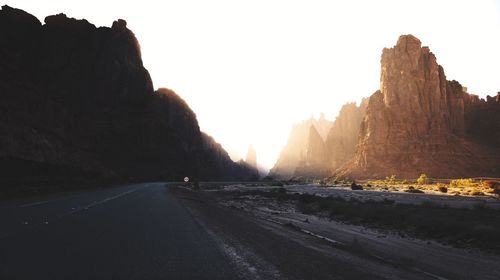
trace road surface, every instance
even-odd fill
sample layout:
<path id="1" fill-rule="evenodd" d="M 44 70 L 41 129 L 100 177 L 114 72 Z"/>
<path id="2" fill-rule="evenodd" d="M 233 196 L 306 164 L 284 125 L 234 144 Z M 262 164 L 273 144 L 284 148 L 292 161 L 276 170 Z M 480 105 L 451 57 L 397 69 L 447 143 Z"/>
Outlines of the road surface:
<path id="1" fill-rule="evenodd" d="M 146 183 L 119 187 L 61 194 L 54 194 L 49 196 L 0 201 L 0 279 L 177 279 L 238 279 L 239 275 L 213 240 L 201 226 L 195 221 L 187 210 L 169 193 L 165 183 Z"/>
<path id="2" fill-rule="evenodd" d="M 290 280 L 361 279 L 416 279 L 494 279 L 500 272 L 491 262 L 485 262 L 485 276 L 469 277 L 462 273 L 435 273 L 428 265 L 418 270 L 416 264 L 402 260 L 404 265 L 373 256 L 358 246 L 338 246 L 284 224 L 278 224 L 260 216 L 251 209 L 243 210 L 220 206 L 209 193 L 174 187 L 179 184 L 146 183 L 109 188 L 55 194 L 44 196 L 0 201 L 0 280 L 23 279 L 171 279 L 285 279 Z M 398 243 L 387 242 L 383 252 L 397 256 Z M 335 240 L 343 238 L 344 230 L 340 224 L 332 234 Z"/>

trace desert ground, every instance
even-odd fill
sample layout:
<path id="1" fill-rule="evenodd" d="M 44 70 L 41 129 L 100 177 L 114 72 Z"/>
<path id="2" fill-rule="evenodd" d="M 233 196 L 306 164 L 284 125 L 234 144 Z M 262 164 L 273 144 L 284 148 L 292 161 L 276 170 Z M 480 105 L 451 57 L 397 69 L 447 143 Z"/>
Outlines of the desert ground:
<path id="1" fill-rule="evenodd" d="M 231 183 L 201 183 L 197 189 L 187 185 L 171 189 L 190 210 L 195 218 L 217 239 L 228 255 L 243 270 L 253 271 L 255 278 L 268 279 L 283 279 L 291 275 L 313 279 L 323 279 L 332 273 L 339 273 L 338 267 L 326 265 L 343 263 L 342 267 L 355 267 L 357 272 L 368 273 L 369 277 L 388 279 L 499 279 L 500 271 L 497 265 L 500 261 L 499 243 L 490 241 L 499 229 L 498 212 L 500 208 L 500 200 L 494 196 L 460 196 L 436 192 L 420 193 L 380 190 L 353 190 L 345 184 L 326 187 L 320 184 Z M 306 248 L 315 252 L 302 261 L 286 257 L 296 253 L 297 248 Z M 276 240 L 291 242 L 292 246 L 280 247 Z M 259 231 L 265 231 L 269 238 L 257 238 Z M 300 274 L 290 267 L 300 268 Z"/>

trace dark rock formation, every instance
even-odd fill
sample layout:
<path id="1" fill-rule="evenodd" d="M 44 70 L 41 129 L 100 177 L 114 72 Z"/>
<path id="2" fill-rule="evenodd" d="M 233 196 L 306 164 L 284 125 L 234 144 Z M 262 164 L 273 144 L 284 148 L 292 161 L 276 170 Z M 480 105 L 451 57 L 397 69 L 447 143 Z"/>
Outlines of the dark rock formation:
<path id="1" fill-rule="evenodd" d="M 380 89 L 370 97 L 365 117 L 362 123 L 357 151 L 353 159 L 336 172 L 337 176 L 380 178 L 391 175 L 406 178 L 415 178 L 424 173 L 431 177 L 447 178 L 485 176 L 500 176 L 500 157 L 499 118 L 500 110 L 498 98 L 489 98 L 485 101 L 467 93 L 457 81 L 447 81 L 442 67 L 437 64 L 435 56 L 430 52 L 428 47 L 421 47 L 420 41 L 411 35 L 405 35 L 400 37 L 396 45 L 392 48 L 383 50 L 381 62 L 381 76 Z"/>
<path id="2" fill-rule="evenodd" d="M 311 132 L 311 127 L 314 127 L 314 131 L 320 136 L 321 140 L 326 139 L 328 133 L 333 123 L 327 120 L 322 113 L 318 121 L 313 118 L 293 126 L 286 145 L 281 152 L 279 158 L 269 173 L 269 176 L 276 178 L 289 178 L 295 175 L 297 168 L 299 165 L 303 167 L 311 164 L 307 162 L 310 136 Z M 305 175 L 306 171 L 302 172 L 299 168 L 299 173 Z"/>
<path id="3" fill-rule="evenodd" d="M 485 100 L 473 95 L 468 96 L 465 100 L 465 130 L 467 134 L 483 145 L 500 148 L 500 93 L 499 91 L 495 97 L 487 96 Z"/>
<path id="4" fill-rule="evenodd" d="M 248 169 L 251 170 L 252 170 L 253 174 L 251 177 L 252 180 L 258 180 L 260 177 L 258 168 L 257 163 L 257 155 L 255 150 L 251 144 L 248 148 L 245 161 L 244 162 Z"/>
<path id="5" fill-rule="evenodd" d="M 33 16 L 21 10 L 3 6 L 0 12 L 0 106 L 0 159 L 1 179 L 3 184 L 52 183 L 108 177 L 132 178 L 140 180 L 166 179 L 173 180 L 188 176 L 214 180 L 244 178 L 250 174 L 246 168 L 231 161 L 225 151 L 209 137 L 201 133 L 195 115 L 181 98 L 167 88 L 154 91 L 148 71 L 143 67 L 139 45 L 133 33 L 127 28 L 124 20 L 115 21 L 111 28 L 103 27 L 98 28 L 84 20 L 69 19 L 63 14 L 46 17 L 44 26 Z"/>

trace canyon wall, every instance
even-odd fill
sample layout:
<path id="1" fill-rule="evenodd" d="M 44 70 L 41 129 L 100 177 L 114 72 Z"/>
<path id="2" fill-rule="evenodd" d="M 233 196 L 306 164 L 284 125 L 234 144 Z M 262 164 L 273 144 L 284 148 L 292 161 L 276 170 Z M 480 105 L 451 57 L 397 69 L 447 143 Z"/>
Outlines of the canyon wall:
<path id="1" fill-rule="evenodd" d="M 325 144 L 327 148 L 328 158 L 328 168 L 330 172 L 340 167 L 354 156 L 358 142 L 361 123 L 365 115 L 368 102 L 368 98 L 363 98 L 358 107 L 355 103 L 347 103 L 342 107 L 329 132 Z"/>
<path id="2" fill-rule="evenodd" d="M 85 20 L 78 20 L 67 17 L 63 14 L 48 16 L 43 25 L 33 16 L 21 10 L 3 6 L 0 12 L 0 106 L 0 175 L 3 185 L 64 182 L 102 178 L 122 178 L 136 180 L 180 180 L 184 175 L 215 180 L 242 178 L 247 177 L 246 168 L 232 162 L 226 152 L 211 138 L 201 133 L 195 115 L 184 101 L 171 90 L 161 89 L 155 91 L 149 73 L 143 66 L 139 44 L 133 33 L 127 28 L 124 20 L 116 20 L 111 27 L 96 27 Z"/>
<path id="3" fill-rule="evenodd" d="M 295 176 L 299 176 L 314 179 L 321 179 L 330 176 L 332 171 L 341 166 L 353 157 L 358 143 L 360 127 L 362 121 L 365 115 L 368 99 L 363 99 L 358 107 L 355 102 L 344 104 L 334 122 L 330 122 L 324 119 L 323 114 L 318 121 L 311 119 L 300 124 L 294 126 L 290 135 L 286 146 L 283 150 L 277 162 L 270 173 L 271 176 L 281 178 L 289 178 Z"/>
<path id="4" fill-rule="evenodd" d="M 403 178 L 415 178 L 424 173 L 431 177 L 442 178 L 452 178 L 486 176 L 500 176 L 499 130 L 500 98 L 489 98 L 485 101 L 469 93 L 456 81 L 447 81 L 443 68 L 436 62 L 436 58 L 428 47 L 422 47 L 420 41 L 412 35 L 402 35 L 393 48 L 384 49 L 381 60 L 380 90 L 374 93 L 369 99 L 364 119 L 361 125 L 357 150 L 354 157 L 334 173 L 339 177 L 370 178 L 381 178 L 392 175 Z"/>
<path id="5" fill-rule="evenodd" d="M 316 160 L 312 158 L 311 150 L 314 150 L 316 145 L 324 146 L 324 143 L 320 144 L 320 139 L 323 143 L 327 137 L 328 133 L 332 126 L 332 122 L 325 119 L 324 115 L 322 113 L 318 120 L 311 118 L 293 126 L 286 145 L 281 152 L 277 161 L 269 173 L 270 177 L 286 179 L 297 175 L 296 173 L 297 167 L 301 166 L 301 170 L 304 166 L 315 165 L 317 163 L 308 162 L 308 159 L 316 161 Z M 306 171 L 300 170 L 299 171 L 300 176 L 303 176 Z M 309 141 L 312 139 L 317 141 Z M 322 149 L 320 146 L 318 149 Z"/>
<path id="6" fill-rule="evenodd" d="M 437 63 L 436 58 L 427 46 L 422 47 L 420 41 L 412 35 L 402 35 L 394 47 L 384 49 L 381 58 L 380 88 L 368 98 L 361 100 L 359 107 L 354 103 L 349 103 L 343 106 L 325 138 L 318 137 L 318 131 L 310 124 L 294 127 L 287 144 L 271 173 L 283 170 L 288 170 L 281 173 L 289 176 L 301 176 L 319 179 L 333 174 L 332 178 L 383 178 L 393 175 L 402 178 L 416 178 L 423 173 L 435 178 L 500 177 L 500 92 L 496 96 L 483 99 L 469 93 L 458 81 L 447 81 L 443 68 Z"/>

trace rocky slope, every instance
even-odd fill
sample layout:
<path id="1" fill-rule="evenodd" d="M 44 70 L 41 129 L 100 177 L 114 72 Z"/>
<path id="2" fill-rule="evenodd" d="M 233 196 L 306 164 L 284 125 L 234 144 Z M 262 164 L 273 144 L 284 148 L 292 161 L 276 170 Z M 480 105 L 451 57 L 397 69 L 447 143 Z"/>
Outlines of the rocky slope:
<path id="1" fill-rule="evenodd" d="M 123 20 L 115 21 L 111 27 L 96 27 L 85 20 L 76 20 L 61 14 L 47 17 L 43 25 L 33 16 L 21 10 L 3 6 L 0 12 L 0 95 L 0 176 L 3 185 L 15 184 L 68 182 L 92 178 L 177 179 L 189 175 L 203 179 L 220 179 L 245 178 L 248 174 L 245 166 L 240 166 L 230 160 L 226 152 L 211 138 L 201 133 L 195 115 L 184 101 L 172 91 L 165 89 L 154 91 L 152 82 L 148 72 L 143 66 L 138 42 Z"/>
<path id="2" fill-rule="evenodd" d="M 322 113 L 318 120 L 311 118 L 301 123 L 293 125 L 286 145 L 281 152 L 279 158 L 269 173 L 269 176 L 276 178 L 289 178 L 296 175 L 296 170 L 299 165 L 303 167 L 317 164 L 308 161 L 311 157 L 311 149 L 315 149 L 315 145 L 325 140 L 332 125 L 331 121 L 326 120 Z M 301 176 L 306 175 L 304 170 L 298 172 Z M 318 139 L 314 143 L 310 143 L 310 139 Z M 319 138 L 314 135 L 317 134 Z M 318 149 L 322 149 L 320 146 Z"/>
<path id="3" fill-rule="evenodd" d="M 436 58 L 427 47 L 422 47 L 420 41 L 412 35 L 405 35 L 400 37 L 394 48 L 384 49 L 381 60 L 381 70 L 380 89 L 369 98 L 365 117 L 362 123 L 357 150 L 353 159 L 336 171 L 336 176 L 362 178 L 382 178 L 393 174 L 405 178 L 415 178 L 424 173 L 431 177 L 450 178 L 485 176 L 500 176 L 500 142 L 499 133 L 500 97 L 481 100 L 476 96 L 469 94 L 457 81 L 447 81 L 442 67 L 436 62 Z"/>

